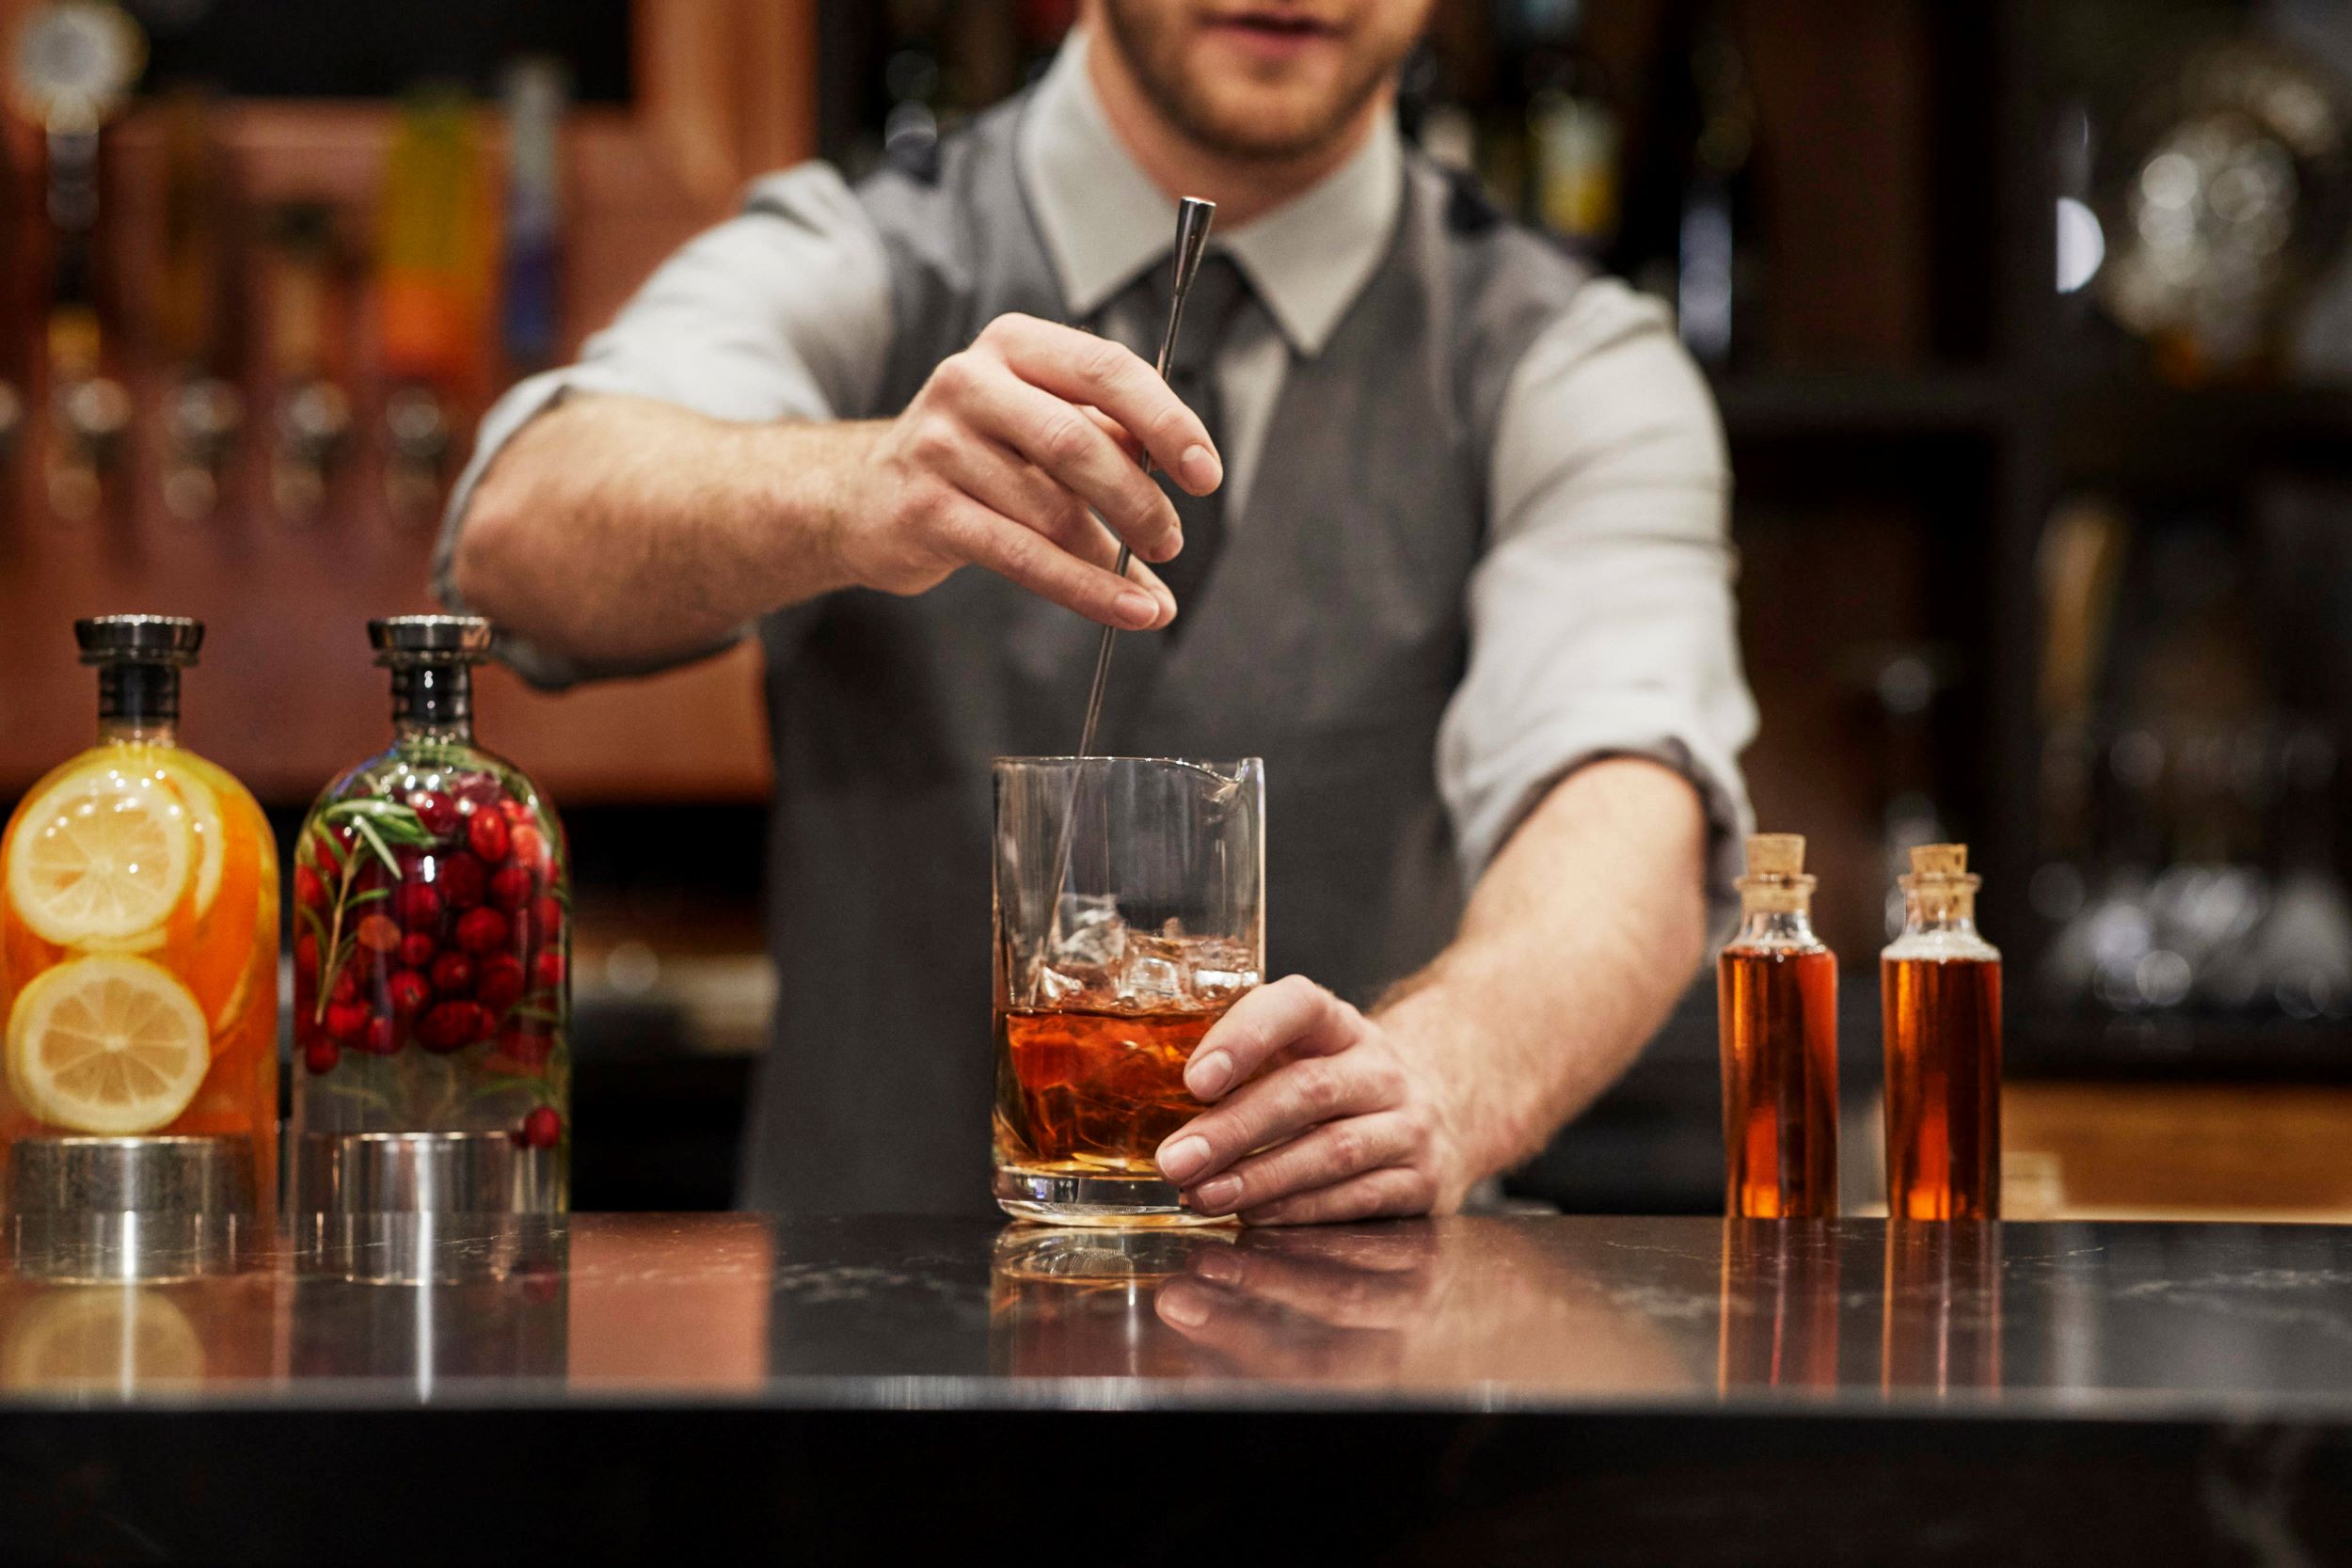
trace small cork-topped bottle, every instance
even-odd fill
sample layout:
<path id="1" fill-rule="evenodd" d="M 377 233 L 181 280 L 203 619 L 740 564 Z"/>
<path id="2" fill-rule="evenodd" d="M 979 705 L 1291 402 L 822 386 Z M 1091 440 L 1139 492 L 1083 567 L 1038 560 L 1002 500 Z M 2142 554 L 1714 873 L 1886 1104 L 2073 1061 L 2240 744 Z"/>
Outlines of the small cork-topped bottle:
<path id="1" fill-rule="evenodd" d="M 1886 1172 L 1890 1216 L 1899 1219 L 1987 1219 L 1998 1216 L 2000 1181 L 2001 956 L 1975 928 L 1975 897 L 1981 879 L 1967 872 L 1965 845 L 1927 845 L 1911 849 L 1912 873 L 1898 879 L 1907 905 L 1905 930 L 1882 953 L 1882 989 L 1885 1055 Z"/>
<path id="2" fill-rule="evenodd" d="M 1804 873 L 1804 838 L 1792 834 L 1757 834 L 1747 842 L 1748 874 L 1738 880 L 1743 909 L 1741 927 L 1718 960 L 1719 1015 L 1724 1106 L 1727 1214 L 1752 1218 L 1832 1217 L 1837 1212 L 1836 960 L 1809 926 L 1814 878 Z"/>

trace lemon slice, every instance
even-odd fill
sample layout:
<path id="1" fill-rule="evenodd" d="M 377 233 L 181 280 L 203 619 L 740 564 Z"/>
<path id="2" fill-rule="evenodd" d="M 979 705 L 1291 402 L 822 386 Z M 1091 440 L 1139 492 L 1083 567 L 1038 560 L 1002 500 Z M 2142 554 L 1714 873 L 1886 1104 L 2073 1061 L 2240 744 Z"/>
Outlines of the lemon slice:
<path id="1" fill-rule="evenodd" d="M 159 781 L 101 761 L 70 773 L 23 809 L 9 847 L 7 869 L 8 896 L 20 920 L 40 939 L 61 946 L 119 942 L 160 930 L 185 889 L 198 856 L 183 803 Z"/>
<path id="2" fill-rule="evenodd" d="M 178 796 L 184 809 L 187 827 L 199 848 L 195 888 L 195 913 L 199 920 L 210 911 L 222 882 L 226 851 L 224 824 L 217 791 L 183 760 L 167 754 L 157 758 L 156 771 Z"/>
<path id="3" fill-rule="evenodd" d="M 201 1338 L 180 1305 L 151 1290 L 88 1288 L 47 1293 L 34 1302 L 10 1333 L 0 1382 L 11 1389 L 128 1392 L 154 1386 L 192 1383 L 203 1378 L 207 1358 Z"/>
<path id="4" fill-rule="evenodd" d="M 174 1120 L 193 1100 L 210 1066 L 210 1032 L 205 1017 L 186 987 L 168 971 L 145 958 L 95 955 L 72 960 L 43 973 L 20 993 L 8 1018 L 7 1047 L 8 1080 L 32 1114 L 50 1124 L 87 1134 L 122 1135 L 151 1132 Z"/>

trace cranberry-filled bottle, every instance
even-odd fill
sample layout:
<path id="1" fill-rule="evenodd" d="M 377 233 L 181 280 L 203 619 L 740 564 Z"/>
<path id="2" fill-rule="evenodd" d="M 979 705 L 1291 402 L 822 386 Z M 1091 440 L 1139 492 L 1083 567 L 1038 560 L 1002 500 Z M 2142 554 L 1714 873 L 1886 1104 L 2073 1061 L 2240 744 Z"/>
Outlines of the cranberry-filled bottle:
<path id="1" fill-rule="evenodd" d="M 297 1212 L 562 1211 L 567 1199 L 569 891 L 564 836 L 552 809 L 523 772 L 473 741 L 470 671 L 488 655 L 490 626 L 475 617 L 405 616 L 369 623 L 378 663 L 392 671 L 394 743 L 333 781 L 306 818 L 294 859 L 294 1069 L 292 1205 Z"/>
<path id="2" fill-rule="evenodd" d="M 1749 837 L 1747 875 L 1738 880 L 1742 905 L 1742 927 L 1718 958 L 1719 1012 L 1726 1158 L 1726 1214 L 1745 1218 L 1829 1218 L 1837 1215 L 1838 1088 L 1836 1025 L 1836 958 L 1809 926 L 1814 878 L 1803 872 L 1804 839 L 1795 834 L 1759 834 Z"/>
<path id="3" fill-rule="evenodd" d="M 2000 1196 L 2001 956 L 1977 930 L 1974 917 L 1979 878 L 1967 872 L 1965 845 L 1927 845 L 1910 850 L 1912 874 L 1898 879 L 1907 907 L 1904 931 L 1882 953 L 1882 1003 L 1884 1036 L 1886 1175 L 1890 1216 L 1899 1220 L 1997 1219 Z"/>

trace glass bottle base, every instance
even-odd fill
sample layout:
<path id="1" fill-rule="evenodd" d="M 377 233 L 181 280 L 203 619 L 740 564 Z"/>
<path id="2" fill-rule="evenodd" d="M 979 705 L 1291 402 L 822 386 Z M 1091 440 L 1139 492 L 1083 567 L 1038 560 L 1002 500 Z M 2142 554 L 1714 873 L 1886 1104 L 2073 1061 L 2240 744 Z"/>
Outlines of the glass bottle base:
<path id="1" fill-rule="evenodd" d="M 1205 1216 L 1182 1207 L 1176 1186 L 1154 1177 L 1032 1171 L 999 1165 L 994 1176 L 993 1194 L 1001 1209 L 1013 1218 L 1033 1223 L 1069 1227 L 1132 1229 L 1187 1227 L 1237 1223 L 1230 1216 Z"/>

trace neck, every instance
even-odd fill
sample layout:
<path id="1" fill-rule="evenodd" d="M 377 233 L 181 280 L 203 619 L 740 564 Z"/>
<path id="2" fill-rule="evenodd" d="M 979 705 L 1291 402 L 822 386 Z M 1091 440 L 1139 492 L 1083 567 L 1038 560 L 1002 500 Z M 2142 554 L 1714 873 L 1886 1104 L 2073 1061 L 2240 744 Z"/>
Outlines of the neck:
<path id="1" fill-rule="evenodd" d="M 1393 112 L 1393 87 L 1376 92 L 1353 120 L 1319 147 L 1288 158 L 1238 157 L 1202 147 L 1167 120 L 1146 92 L 1104 26 L 1094 28 L 1086 52 L 1088 73 L 1111 129 L 1149 179 L 1171 200 L 1193 196 L 1216 202 L 1219 230 L 1232 231 L 1292 200 L 1343 166 L 1366 144 L 1381 116 Z"/>

